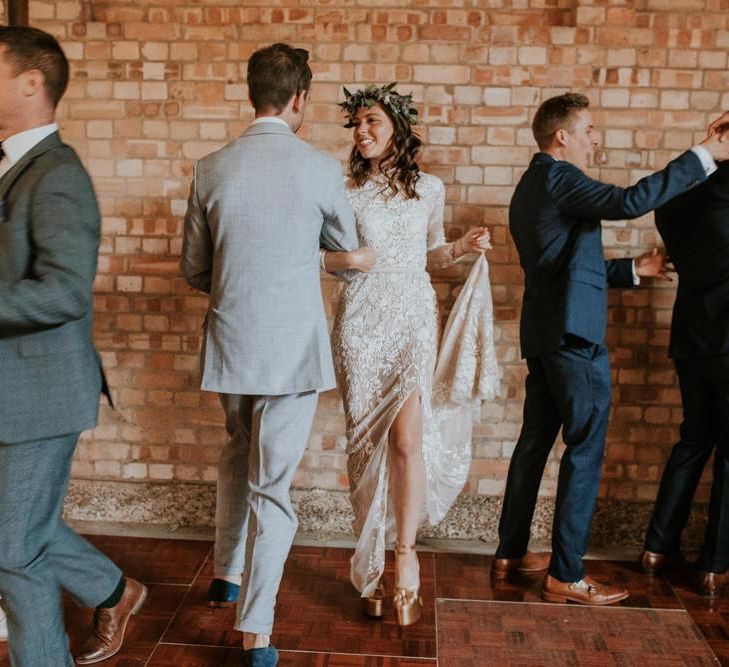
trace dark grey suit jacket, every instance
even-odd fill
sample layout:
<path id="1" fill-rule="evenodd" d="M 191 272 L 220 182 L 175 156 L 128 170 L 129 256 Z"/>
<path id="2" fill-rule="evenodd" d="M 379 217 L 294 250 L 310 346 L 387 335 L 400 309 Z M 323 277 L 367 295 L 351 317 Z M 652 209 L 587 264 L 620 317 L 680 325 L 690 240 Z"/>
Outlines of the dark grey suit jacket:
<path id="1" fill-rule="evenodd" d="M 657 227 L 664 241 L 668 254 L 678 272 L 678 287 L 673 312 L 669 356 L 676 359 L 710 357 L 729 353 L 729 163 L 724 162 L 719 165 L 717 170 L 705 183 L 675 199 L 656 211 L 655 218 Z"/>
<path id="2" fill-rule="evenodd" d="M 73 149 L 63 144 L 57 131 L 38 143 L 0 179 L 0 443 L 16 443 L 78 432 L 96 425 L 100 390 L 105 386 L 99 357 L 92 343 L 92 285 L 96 271 L 100 229 L 100 215 L 91 180 Z"/>

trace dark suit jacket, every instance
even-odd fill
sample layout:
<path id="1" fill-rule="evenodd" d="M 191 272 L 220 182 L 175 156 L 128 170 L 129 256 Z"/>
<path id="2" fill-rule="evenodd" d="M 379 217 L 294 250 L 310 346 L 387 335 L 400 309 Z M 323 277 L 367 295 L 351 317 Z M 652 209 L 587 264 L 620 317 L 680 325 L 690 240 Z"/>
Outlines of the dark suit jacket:
<path id="1" fill-rule="evenodd" d="M 668 164 L 664 170 L 644 178 L 634 185 L 625 189 L 591 179 L 570 162 L 556 160 L 546 153 L 537 153 L 517 186 L 510 205 L 509 224 L 525 274 L 525 291 L 521 322 L 521 347 L 523 357 L 535 357 L 557 350 L 566 334 L 571 334 L 597 345 L 604 342 L 607 314 L 607 286 L 628 287 L 633 284 L 629 260 L 604 261 L 600 219 L 625 219 L 639 217 L 704 180 L 705 172 L 698 157 L 690 150 Z"/>
<path id="2" fill-rule="evenodd" d="M 670 202 L 656 211 L 656 224 L 665 244 L 669 256 L 675 265 L 679 279 L 673 314 L 669 355 L 674 358 L 696 358 L 729 353 L 729 163 L 722 163 L 708 181 Z"/>
<path id="3" fill-rule="evenodd" d="M 92 284 L 96 269 L 100 230 L 100 215 L 91 181 L 74 150 L 63 144 L 58 133 L 54 133 L 35 146 L 0 179 L 0 444 L 27 441 L 79 432 L 96 424 L 103 375 L 98 355 L 92 345 Z"/>

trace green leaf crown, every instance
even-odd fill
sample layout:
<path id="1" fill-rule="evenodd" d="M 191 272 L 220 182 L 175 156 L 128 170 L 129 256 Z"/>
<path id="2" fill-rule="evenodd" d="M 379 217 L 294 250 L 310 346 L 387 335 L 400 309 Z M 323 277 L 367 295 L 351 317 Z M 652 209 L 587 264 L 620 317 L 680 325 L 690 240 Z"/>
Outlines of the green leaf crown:
<path id="1" fill-rule="evenodd" d="M 350 128 L 356 125 L 355 118 L 357 111 L 361 108 L 372 108 L 378 103 L 384 107 L 394 116 L 403 118 L 411 127 L 417 123 L 418 111 L 413 105 L 412 94 L 404 95 L 399 94 L 395 89 L 397 82 L 393 82 L 381 87 L 371 84 L 353 93 L 343 86 L 345 101 L 338 104 L 348 116 L 345 128 Z"/>

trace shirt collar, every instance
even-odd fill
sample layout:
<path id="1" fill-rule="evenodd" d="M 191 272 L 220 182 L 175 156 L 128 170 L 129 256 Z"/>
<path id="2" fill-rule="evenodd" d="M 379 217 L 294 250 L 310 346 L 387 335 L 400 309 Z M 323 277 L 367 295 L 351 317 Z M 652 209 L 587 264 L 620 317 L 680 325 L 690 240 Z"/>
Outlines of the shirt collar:
<path id="1" fill-rule="evenodd" d="M 29 130 L 18 133 L 7 138 L 2 143 L 2 147 L 5 153 L 5 159 L 12 164 L 16 163 L 29 151 L 41 141 L 59 129 L 57 123 L 52 123 L 47 125 L 36 127 Z"/>
<path id="2" fill-rule="evenodd" d="M 281 124 L 290 129 L 288 124 L 282 119 L 278 117 L 274 116 L 263 116 L 254 119 L 249 126 L 252 126 L 268 122 Z"/>

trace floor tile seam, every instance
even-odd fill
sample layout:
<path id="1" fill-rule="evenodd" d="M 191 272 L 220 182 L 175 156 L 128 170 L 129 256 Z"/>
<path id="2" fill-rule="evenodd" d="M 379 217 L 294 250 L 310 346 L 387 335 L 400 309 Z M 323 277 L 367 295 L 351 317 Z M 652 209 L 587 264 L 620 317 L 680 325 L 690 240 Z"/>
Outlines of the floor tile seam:
<path id="1" fill-rule="evenodd" d="M 155 647 L 151 653 L 144 667 L 148 667 L 153 656 L 156 651 L 158 646 L 163 643 L 162 640 L 176 618 L 192 588 L 192 584 L 196 579 L 200 572 L 200 568 L 193 579 L 191 584 L 187 585 L 187 591 L 182 595 L 176 608 L 170 617 L 165 627 L 160 635 Z M 207 560 L 207 556 L 203 561 L 203 566 Z"/>
<path id="2" fill-rule="evenodd" d="M 682 608 L 688 615 L 692 625 L 704 641 L 708 648 L 711 652 L 717 664 L 721 665 L 721 661 L 715 651 L 709 640 L 700 629 L 690 611 L 686 606 L 684 600 L 677 590 L 674 584 L 669 577 L 664 576 L 664 580 L 667 582 L 676 598 L 677 598 L 682 606 Z"/>
<path id="3" fill-rule="evenodd" d="M 505 604 L 532 605 L 549 608 L 556 607 L 568 607 L 576 609 L 582 608 L 638 611 L 660 611 L 683 612 L 690 616 L 690 612 L 684 606 L 680 609 L 673 608 L 653 607 L 620 606 L 612 605 L 589 605 L 562 603 L 531 601 L 488 600 L 476 598 L 467 598 L 435 597 L 436 607 L 438 602 L 460 602 L 473 603 L 471 602 Z"/>
<path id="4" fill-rule="evenodd" d="M 437 556 L 433 555 L 433 581 L 434 603 L 433 605 L 434 613 L 435 649 L 436 659 L 436 665 L 439 665 L 440 661 L 438 622 L 438 599 L 439 599 L 435 593 L 438 589 L 437 568 Z"/>
<path id="5" fill-rule="evenodd" d="M 413 656 L 379 653 L 357 653 L 342 651 L 299 649 L 293 649 L 277 647 L 278 651 L 282 653 L 290 653 L 314 655 L 328 655 L 332 656 L 388 658 L 414 660 L 426 662 L 432 662 L 437 660 L 438 657 Z M 243 646 L 233 646 L 214 644 L 194 644 L 183 642 L 179 642 L 159 641 L 157 646 L 174 646 L 196 648 L 243 650 Z"/>

